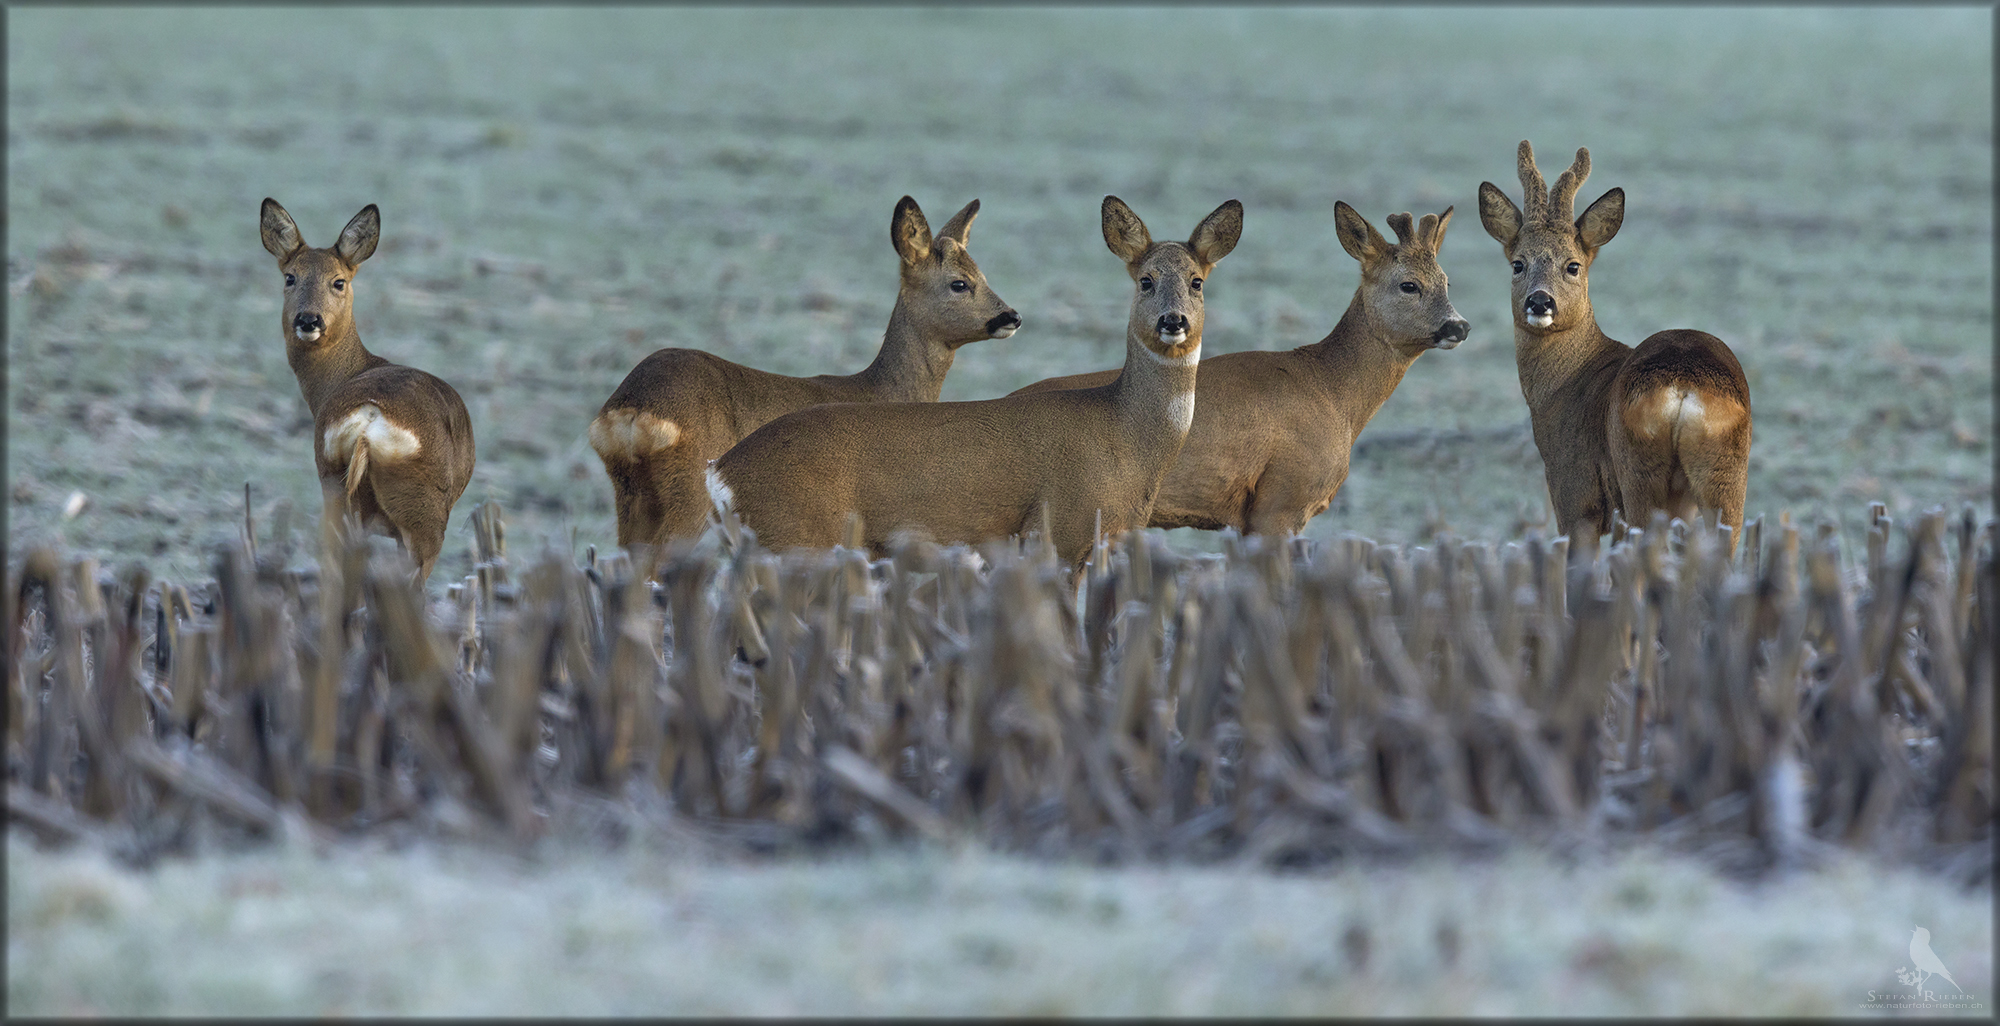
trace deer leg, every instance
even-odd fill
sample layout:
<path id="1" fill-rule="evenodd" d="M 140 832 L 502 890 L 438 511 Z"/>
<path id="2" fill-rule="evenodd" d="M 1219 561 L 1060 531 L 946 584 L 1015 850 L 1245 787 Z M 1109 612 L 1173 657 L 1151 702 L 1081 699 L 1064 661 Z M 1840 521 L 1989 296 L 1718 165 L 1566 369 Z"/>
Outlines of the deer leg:
<path id="1" fill-rule="evenodd" d="M 663 547 L 674 538 L 699 536 L 706 527 L 711 515 L 711 501 L 706 482 L 707 461 L 702 459 L 690 441 L 680 446 L 654 455 L 655 468 L 651 480 L 652 494 L 647 497 L 654 526 L 650 535 L 641 535 L 639 540 L 650 540 L 657 546 Z"/>
<path id="2" fill-rule="evenodd" d="M 1287 480 L 1274 480 L 1274 475 L 1267 472 L 1252 495 L 1245 518 L 1247 533 L 1265 535 L 1277 540 L 1302 531 L 1311 514 L 1324 507 L 1306 500 L 1302 489 Z"/>
<path id="3" fill-rule="evenodd" d="M 323 508 L 321 524 L 322 562 L 337 558 L 348 538 L 349 528 L 347 521 L 350 510 L 344 475 L 321 477 Z"/>
<path id="4" fill-rule="evenodd" d="M 388 530 L 384 532 L 397 540 L 418 570 L 414 580 L 420 585 L 426 580 L 442 547 L 451 506 L 450 496 L 432 482 L 435 477 L 412 468 L 412 472 L 372 474 L 373 503 Z"/>
<path id="5" fill-rule="evenodd" d="M 442 548 L 444 529 L 443 522 L 434 525 L 426 524 L 416 530 L 403 529 L 399 531 L 401 542 L 416 565 L 414 583 L 421 589 L 427 581 Z"/>
<path id="6" fill-rule="evenodd" d="M 641 522 L 642 506 L 639 496 L 625 475 L 613 472 L 607 466 L 607 475 L 612 485 L 617 533 L 617 543 L 622 547 L 629 547 L 637 541 L 650 541 L 652 535 Z"/>
<path id="7" fill-rule="evenodd" d="M 1714 509 L 1719 512 L 1720 521 L 1732 529 L 1732 551 L 1743 530 L 1743 510 L 1747 485 L 1747 445 L 1710 445 L 1682 454 L 1689 483 L 1689 494 L 1695 505 L 1704 510 Z"/>

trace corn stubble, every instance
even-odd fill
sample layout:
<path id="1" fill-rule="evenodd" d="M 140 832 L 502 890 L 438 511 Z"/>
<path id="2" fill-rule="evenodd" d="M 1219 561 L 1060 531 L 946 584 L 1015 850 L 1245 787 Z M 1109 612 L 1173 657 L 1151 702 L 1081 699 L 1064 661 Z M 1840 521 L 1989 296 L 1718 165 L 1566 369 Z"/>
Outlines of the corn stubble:
<path id="1" fill-rule="evenodd" d="M 1109 860 L 1244 858 L 1274 864 L 1526 843 L 1574 849 L 1652 835 L 1747 873 L 1811 864 L 1834 846 L 1867 849 L 1990 876 L 1996 579 L 1993 524 L 1933 511 L 1902 532 L 1874 508 L 1865 567 L 1843 570 L 1836 533 L 1750 523 L 1733 559 L 1726 531 L 1659 520 L 1599 539 L 1389 546 L 1352 536 L 1328 543 L 1229 538 L 1221 555 L 1178 555 L 1144 531 L 1100 541 L 1088 566 L 1072 575 L 1039 536 L 967 549 L 907 538 L 877 562 L 850 548 L 772 554 L 737 524 L 668 551 L 573 563 L 549 553 L 517 565 L 507 555 L 500 509 L 490 502 L 472 514 L 476 570 L 428 610 L 396 553 L 356 544 L 313 563 L 249 538 L 218 550 L 215 579 L 195 587 L 112 574 L 44 547 L 16 558 L 6 592 L 8 814 L 42 836 L 101 844 L 138 861 L 214 839 L 439 832 L 511 840 L 648 823 L 728 847 L 787 851 L 892 835 Z"/>

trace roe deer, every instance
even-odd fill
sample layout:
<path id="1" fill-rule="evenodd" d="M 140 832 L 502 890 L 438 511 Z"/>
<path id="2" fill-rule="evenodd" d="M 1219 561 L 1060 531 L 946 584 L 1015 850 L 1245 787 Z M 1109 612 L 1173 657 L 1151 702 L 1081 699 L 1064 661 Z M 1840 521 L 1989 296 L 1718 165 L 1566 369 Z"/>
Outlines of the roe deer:
<path id="1" fill-rule="evenodd" d="M 663 545 L 668 539 L 700 534 L 711 508 L 703 480 L 706 466 L 751 432 L 783 414 L 822 403 L 935 402 L 958 348 L 975 340 L 1008 338 L 1022 323 L 1017 312 L 993 292 L 966 249 L 967 235 L 980 206 L 976 198 L 950 219 L 934 237 L 916 201 L 904 195 L 893 211 L 890 238 L 901 260 L 899 291 L 878 356 L 857 374 L 792 377 L 749 368 L 699 350 L 666 347 L 650 355 L 630 372 L 589 426 L 589 438 L 614 486 L 619 544 Z"/>
<path id="2" fill-rule="evenodd" d="M 1050 540 L 1060 557 L 1078 565 L 1088 556 L 1098 532 L 1113 533 L 1146 525 L 1163 475 L 1179 450 L 1194 416 L 1196 367 L 1203 329 L 1202 281 L 1239 240 L 1242 204 L 1230 199 L 1202 221 L 1186 242 L 1154 242 L 1140 219 L 1116 196 L 1104 198 L 1100 218 L 1105 241 L 1136 283 L 1128 322 L 1125 370 L 1114 382 L 1095 388 L 953 403 L 819 406 L 780 418 L 751 434 L 714 464 L 707 479 L 718 512 L 734 509 L 771 549 L 841 543 L 849 511 L 861 517 L 864 544 L 879 553 L 900 528 L 921 528 L 941 544 L 1015 535 L 1038 523 L 1046 502 Z"/>
<path id="3" fill-rule="evenodd" d="M 1656 509 L 1690 521 L 1702 510 L 1716 510 L 1734 540 L 1741 532 L 1751 433 L 1751 403 L 1746 378 L 1731 348 L 1713 335 L 1690 329 L 1665 329 L 1646 338 L 1636 349 L 1606 337 L 1594 317 L 1588 293 L 1588 270 L 1600 248 L 1618 232 L 1624 215 L 1624 191 L 1613 187 L 1571 222 L 1575 193 L 1590 171 L 1588 149 L 1578 148 L 1573 163 L 1546 192 L 1528 140 L 1516 151 L 1526 210 L 1522 212 L 1490 181 L 1478 187 L 1481 222 L 1511 262 L 1516 361 L 1559 531 L 1571 532 L 1583 523 L 1599 534 L 1612 530 L 1614 510 L 1631 523 L 1644 524 Z"/>
<path id="4" fill-rule="evenodd" d="M 418 369 L 392 363 L 364 348 L 353 321 L 351 284 L 359 265 L 375 251 L 380 231 L 379 208 L 370 203 L 351 219 L 332 248 L 307 247 L 290 215 L 273 199 L 266 197 L 261 206 L 260 231 L 263 246 L 276 257 L 284 282 L 283 326 L 288 359 L 314 420 L 314 453 L 324 501 L 323 533 L 329 541 L 339 538 L 346 514 L 353 513 L 364 529 L 396 538 L 416 562 L 419 587 L 426 581 L 441 549 L 450 510 L 469 482 L 476 456 L 468 413 L 458 393 L 442 379 Z"/>
<path id="5" fill-rule="evenodd" d="M 1249 351 L 1216 355 L 1200 362 L 1194 425 L 1162 485 L 1148 524 L 1154 527 L 1234 528 L 1243 533 L 1293 534 L 1328 506 L 1347 475 L 1350 451 L 1358 434 L 1396 387 L 1414 360 L 1426 350 L 1453 348 L 1467 336 L 1468 325 L 1452 306 L 1436 255 L 1453 211 L 1425 215 L 1413 226 L 1408 212 L 1386 218 L 1399 240 L 1392 246 L 1352 206 L 1336 201 L 1335 226 L 1340 245 L 1361 264 L 1361 283 L 1341 319 L 1322 341 L 1288 351 Z M 1015 395 L 1106 385 L 1121 373 L 1114 369 L 1044 380 L 1015 391 Z"/>

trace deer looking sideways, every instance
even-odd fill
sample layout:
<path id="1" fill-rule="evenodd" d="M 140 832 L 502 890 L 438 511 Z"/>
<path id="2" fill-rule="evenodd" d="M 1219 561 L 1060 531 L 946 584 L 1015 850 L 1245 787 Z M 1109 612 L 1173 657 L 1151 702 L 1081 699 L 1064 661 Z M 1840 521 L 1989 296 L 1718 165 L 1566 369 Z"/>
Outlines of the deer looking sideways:
<path id="1" fill-rule="evenodd" d="M 1588 270 L 1599 250 L 1620 229 L 1624 212 L 1623 189 L 1611 188 L 1571 222 L 1575 193 L 1590 171 L 1588 149 L 1577 149 L 1574 162 L 1547 191 L 1526 139 L 1516 153 L 1526 212 L 1488 181 L 1478 188 L 1481 222 L 1511 262 L 1517 366 L 1559 531 L 1609 532 L 1617 510 L 1631 523 L 1643 523 L 1657 510 L 1690 522 L 1701 510 L 1715 510 L 1731 531 L 1731 551 L 1741 533 L 1752 413 L 1747 381 L 1735 354 L 1716 336 L 1690 329 L 1668 329 L 1647 337 L 1636 349 L 1606 337 L 1594 318 L 1588 292 Z"/>
<path id="2" fill-rule="evenodd" d="M 849 511 L 860 515 L 864 545 L 880 554 L 893 532 L 916 527 L 943 544 L 1014 535 L 1040 523 L 1045 503 L 1049 538 L 1058 556 L 1077 566 L 1088 556 L 1100 529 L 1111 534 L 1146 525 L 1164 474 L 1179 451 L 1194 417 L 1196 372 L 1203 329 L 1202 282 L 1241 237 L 1242 206 L 1230 199 L 1202 221 L 1186 242 L 1154 242 L 1141 220 L 1116 196 L 1106 196 L 1101 208 L 1102 235 L 1136 284 L 1127 329 L 1127 355 L 1122 375 L 1100 387 L 965 402 L 819 406 L 777 419 L 751 434 L 712 466 L 707 482 L 719 514 L 734 510 L 770 549 L 841 544 Z"/>
<path id="3" fill-rule="evenodd" d="M 1341 246 L 1361 264 L 1361 283 L 1341 319 L 1321 342 L 1287 351 L 1249 351 L 1216 355 L 1200 362 L 1194 421 L 1179 455 L 1168 472 L 1147 525 L 1154 527 L 1234 528 L 1243 533 L 1293 534 L 1328 506 L 1347 475 L 1351 449 L 1358 434 L 1394 390 L 1414 360 L 1428 349 L 1452 349 L 1467 336 L 1468 325 L 1452 306 L 1436 255 L 1453 211 L 1425 215 L 1413 225 L 1408 212 L 1386 218 L 1399 240 L 1392 246 L 1352 206 L 1335 203 L 1335 229 Z M 1042 380 L 1017 391 L 1016 395 L 1103 385 L 1120 375 L 1116 369 Z"/>
<path id="4" fill-rule="evenodd" d="M 307 247 L 290 215 L 274 199 L 266 198 L 261 206 L 260 231 L 263 246 L 276 258 L 284 279 L 283 329 L 289 362 L 314 420 L 315 461 L 324 500 L 322 532 L 329 542 L 339 538 L 348 513 L 354 515 L 363 529 L 397 538 L 417 565 L 416 583 L 425 583 L 441 550 L 450 510 L 469 482 L 476 457 L 469 415 L 458 393 L 442 379 L 418 369 L 392 363 L 364 348 L 354 324 L 351 284 L 359 265 L 375 251 L 380 232 L 379 209 L 372 203 L 351 218 L 332 248 Z"/>
<path id="5" fill-rule="evenodd" d="M 750 433 L 781 415 L 822 403 L 936 402 L 957 348 L 977 340 L 1008 337 L 1022 324 L 1018 313 L 993 292 L 966 249 L 967 234 L 980 206 L 976 198 L 950 219 L 934 237 L 916 201 L 905 195 L 892 213 L 891 240 L 901 260 L 898 296 L 877 358 L 859 374 L 791 377 L 745 367 L 699 350 L 668 347 L 652 353 L 629 373 L 589 426 L 589 439 L 614 487 L 619 544 L 663 546 L 669 539 L 701 534 L 711 506 L 704 482 L 705 468 Z"/>

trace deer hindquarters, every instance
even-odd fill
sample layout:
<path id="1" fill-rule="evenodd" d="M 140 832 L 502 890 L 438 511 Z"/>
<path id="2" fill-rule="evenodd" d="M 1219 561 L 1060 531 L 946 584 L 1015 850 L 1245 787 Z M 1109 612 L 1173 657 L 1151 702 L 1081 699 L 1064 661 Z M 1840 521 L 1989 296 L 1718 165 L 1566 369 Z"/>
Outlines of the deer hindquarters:
<path id="1" fill-rule="evenodd" d="M 1661 331 L 1640 345 L 1624 369 L 1611 437 L 1626 517 L 1635 521 L 1657 508 L 1685 517 L 1697 509 L 1720 509 L 1724 522 L 1738 527 L 1746 477 L 1751 421 L 1747 382 L 1733 353 L 1718 338 L 1696 330 Z"/>
<path id="2" fill-rule="evenodd" d="M 376 404 L 365 402 L 327 426 L 323 434 L 323 454 L 331 469 L 345 474 L 347 492 L 352 495 L 366 478 L 371 461 L 400 462 L 417 456 L 422 449 L 421 441 L 415 432 L 389 419 Z"/>

